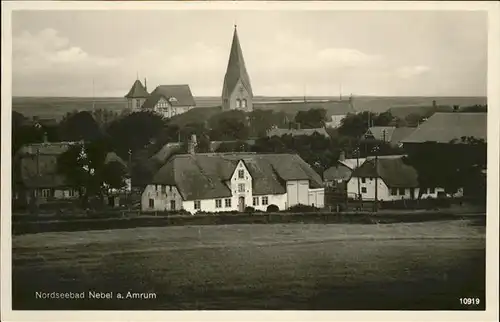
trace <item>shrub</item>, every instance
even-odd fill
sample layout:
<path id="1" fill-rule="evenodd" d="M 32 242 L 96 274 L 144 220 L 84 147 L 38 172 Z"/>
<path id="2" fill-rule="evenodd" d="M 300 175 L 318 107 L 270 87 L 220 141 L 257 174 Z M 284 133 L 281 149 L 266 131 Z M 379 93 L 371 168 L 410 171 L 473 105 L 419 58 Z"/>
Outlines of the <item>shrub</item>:
<path id="1" fill-rule="evenodd" d="M 247 206 L 244 211 L 247 213 L 251 213 L 255 212 L 255 208 L 250 206 Z"/>
<path id="2" fill-rule="evenodd" d="M 313 206 L 299 204 L 294 206 L 293 206 L 288 209 L 289 212 L 314 212 L 318 210 L 319 209 Z"/>
<path id="3" fill-rule="evenodd" d="M 272 204 L 267 207 L 267 212 L 277 212 L 279 211 L 279 207 L 276 205 Z"/>

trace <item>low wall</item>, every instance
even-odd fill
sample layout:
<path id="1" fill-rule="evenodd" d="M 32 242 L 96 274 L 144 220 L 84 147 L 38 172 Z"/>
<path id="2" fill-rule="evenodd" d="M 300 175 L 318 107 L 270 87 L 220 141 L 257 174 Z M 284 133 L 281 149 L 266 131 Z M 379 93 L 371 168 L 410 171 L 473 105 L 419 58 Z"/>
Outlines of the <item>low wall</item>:
<path id="1" fill-rule="evenodd" d="M 12 234 L 16 235 L 46 232 L 73 231 L 124 229 L 140 227 L 153 227 L 195 225 L 218 225 L 241 224 L 317 223 L 370 224 L 382 224 L 406 222 L 419 222 L 437 220 L 452 220 L 470 217 L 470 215 L 458 215 L 445 212 L 433 211 L 435 212 L 377 213 L 282 213 L 238 214 L 196 215 L 147 216 L 116 218 L 92 219 L 52 220 L 40 221 L 12 221 Z M 482 224 L 485 220 L 485 215 L 473 215 Z"/>

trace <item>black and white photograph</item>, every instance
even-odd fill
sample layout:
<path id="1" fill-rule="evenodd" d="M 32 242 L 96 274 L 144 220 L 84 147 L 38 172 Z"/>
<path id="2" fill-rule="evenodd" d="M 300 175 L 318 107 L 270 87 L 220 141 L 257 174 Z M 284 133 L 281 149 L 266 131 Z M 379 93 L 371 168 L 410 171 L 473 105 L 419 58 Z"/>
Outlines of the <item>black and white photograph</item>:
<path id="1" fill-rule="evenodd" d="M 498 320 L 498 106 L 498 60 L 498 45 L 492 43 L 499 30 L 490 29 L 500 9 L 497 3 L 479 2 L 468 10 L 433 6 L 422 9 L 372 2 L 364 10 L 361 2 L 342 8 L 333 3 L 281 2 L 130 2 L 48 3 L 44 6 L 34 3 L 2 5 L 2 61 L 2 260 L 8 251 L 8 270 L 2 261 L 2 311 L 38 311 L 29 319 L 34 321 L 50 311 L 79 312 L 126 311 L 186 312 L 236 311 L 234 320 L 245 319 L 243 311 L 423 311 L 477 312 L 484 322 Z"/>

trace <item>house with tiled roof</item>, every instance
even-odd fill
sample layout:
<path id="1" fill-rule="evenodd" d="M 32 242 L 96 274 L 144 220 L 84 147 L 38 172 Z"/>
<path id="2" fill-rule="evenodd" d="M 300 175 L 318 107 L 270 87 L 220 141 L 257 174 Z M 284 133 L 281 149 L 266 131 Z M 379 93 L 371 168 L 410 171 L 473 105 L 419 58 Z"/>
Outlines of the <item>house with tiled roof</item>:
<path id="1" fill-rule="evenodd" d="M 353 171 L 351 176 L 347 183 L 347 192 L 349 197 L 354 199 L 360 194 L 363 200 L 375 200 L 376 196 L 378 201 L 389 201 L 405 199 L 417 199 L 420 192 L 417 169 L 405 163 L 402 156 L 379 156 L 378 158 L 370 157 L 358 168 Z M 439 194 L 444 193 L 444 188 L 438 187 L 426 188 L 422 193 L 421 198 L 437 198 Z"/>
<path id="2" fill-rule="evenodd" d="M 220 153 L 194 153 L 194 147 L 190 146 L 190 153 L 176 155 L 169 159 L 157 172 L 142 194 L 142 211 L 173 211 L 182 209 L 192 213 L 200 211 L 211 212 L 242 211 L 248 206 L 256 209 L 265 211 L 269 205 L 274 205 L 283 210 L 298 204 L 324 207 L 324 191 L 321 178 L 305 161 L 295 154 Z"/>
<path id="3" fill-rule="evenodd" d="M 147 82 L 145 78 L 144 86 L 138 78 L 133 84 L 130 90 L 125 96 L 127 99 L 127 105 L 129 110 L 134 111 L 139 111 L 142 106 L 146 100 L 149 96 L 147 89 Z"/>
<path id="4" fill-rule="evenodd" d="M 170 118 L 176 115 L 182 114 L 196 107 L 196 104 L 189 85 L 185 84 L 179 85 L 161 85 L 155 88 L 155 90 L 151 93 L 142 106 L 142 110 L 146 110 L 153 111 L 167 118 Z"/>
<path id="5" fill-rule="evenodd" d="M 237 109 L 249 112 L 253 110 L 253 93 L 249 75 L 247 71 L 236 27 L 235 25 L 233 36 L 227 68 L 224 78 L 221 99 L 222 97 L 222 110 L 224 111 Z"/>

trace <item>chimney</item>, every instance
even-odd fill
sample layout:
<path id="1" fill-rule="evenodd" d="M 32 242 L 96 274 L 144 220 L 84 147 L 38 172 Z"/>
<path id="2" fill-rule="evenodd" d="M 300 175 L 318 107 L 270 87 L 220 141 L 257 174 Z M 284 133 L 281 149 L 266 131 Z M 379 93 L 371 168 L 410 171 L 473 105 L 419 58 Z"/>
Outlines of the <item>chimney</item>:
<path id="1" fill-rule="evenodd" d="M 459 105 L 454 105 L 453 108 L 453 112 L 458 112 L 459 110 Z"/>
<path id="2" fill-rule="evenodd" d="M 46 132 L 43 134 L 43 143 L 48 143 L 48 136 Z"/>
<path id="3" fill-rule="evenodd" d="M 340 161 L 344 161 L 345 159 L 345 153 L 344 151 L 340 151 L 339 160 Z"/>
<path id="4" fill-rule="evenodd" d="M 196 135 L 192 133 L 190 141 L 188 143 L 188 153 L 194 155 L 196 150 L 197 142 Z"/>

